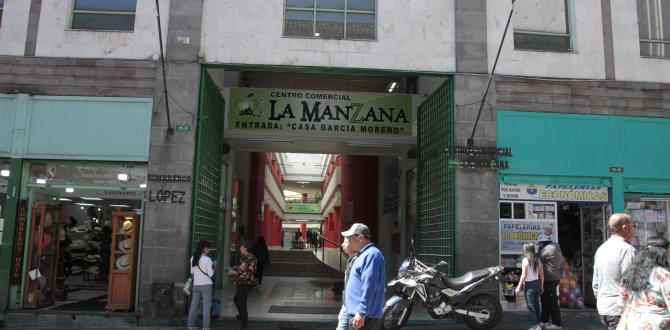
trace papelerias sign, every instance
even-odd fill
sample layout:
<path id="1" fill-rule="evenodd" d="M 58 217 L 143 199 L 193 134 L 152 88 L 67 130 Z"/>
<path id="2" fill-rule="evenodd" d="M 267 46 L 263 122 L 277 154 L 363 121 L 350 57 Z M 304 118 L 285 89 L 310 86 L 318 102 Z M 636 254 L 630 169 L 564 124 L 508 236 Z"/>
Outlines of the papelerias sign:
<path id="1" fill-rule="evenodd" d="M 359 134 L 381 136 L 412 136 L 412 108 L 411 95 L 403 94 L 293 90 L 285 90 L 254 88 L 231 88 L 228 116 L 228 128 L 238 130 L 272 131 L 290 132 L 307 135 L 324 133 L 341 135 Z"/>

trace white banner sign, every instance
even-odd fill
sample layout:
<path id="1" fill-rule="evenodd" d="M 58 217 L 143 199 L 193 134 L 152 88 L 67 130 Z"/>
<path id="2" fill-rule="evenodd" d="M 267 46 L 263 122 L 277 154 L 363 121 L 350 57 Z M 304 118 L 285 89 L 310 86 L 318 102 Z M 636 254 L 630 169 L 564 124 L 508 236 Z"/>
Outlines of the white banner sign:
<path id="1" fill-rule="evenodd" d="M 522 184 L 500 184 L 500 200 L 521 200 L 560 201 L 591 202 L 609 202 L 608 188 L 606 186 L 592 185 L 544 185 Z"/>

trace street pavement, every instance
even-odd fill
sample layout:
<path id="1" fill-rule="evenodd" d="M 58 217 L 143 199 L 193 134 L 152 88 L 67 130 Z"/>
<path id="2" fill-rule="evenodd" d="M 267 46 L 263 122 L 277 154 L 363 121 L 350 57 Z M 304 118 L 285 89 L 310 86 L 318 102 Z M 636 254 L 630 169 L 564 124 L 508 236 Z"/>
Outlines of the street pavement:
<path id="1" fill-rule="evenodd" d="M 250 329 L 261 330 L 281 330 L 296 329 L 331 330 L 335 328 L 335 324 L 321 323 L 289 322 L 250 322 Z M 432 330 L 465 330 L 469 328 L 461 323 L 456 323 L 450 320 L 442 321 L 419 322 L 411 323 L 402 329 Z M 585 319 L 583 320 L 569 320 L 564 322 L 563 329 L 594 330 L 603 328 L 597 320 Z M 501 323 L 494 329 L 507 330 L 511 330 L 528 329 L 530 325 L 527 321 L 506 321 Z M 127 330 L 131 329 L 142 330 L 182 330 L 187 327 L 99 327 L 94 329 L 117 330 Z M 71 327 L 24 327 L 18 328 L 2 328 L 7 329 L 56 330 L 74 329 Z M 238 329 L 238 325 L 235 321 L 230 321 L 230 325 L 212 327 L 211 329 L 224 330 Z M 75 328 L 78 329 L 86 329 L 84 328 Z"/>

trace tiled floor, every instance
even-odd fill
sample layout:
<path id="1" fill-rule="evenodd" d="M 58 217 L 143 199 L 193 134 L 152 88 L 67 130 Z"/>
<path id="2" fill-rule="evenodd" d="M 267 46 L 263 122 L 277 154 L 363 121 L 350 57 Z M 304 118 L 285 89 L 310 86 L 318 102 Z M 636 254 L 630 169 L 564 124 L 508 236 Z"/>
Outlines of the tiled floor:
<path id="1" fill-rule="evenodd" d="M 342 305 L 341 297 L 335 295 L 331 289 L 336 279 L 286 277 L 264 277 L 262 288 L 254 288 L 249 295 L 248 300 L 249 319 L 257 321 L 313 321 L 336 320 L 338 313 L 328 314 L 307 314 L 273 313 L 269 312 L 271 306 L 302 306 L 309 307 L 313 306 L 324 307 L 330 307 L 335 310 Z M 234 318 L 237 314 L 237 310 L 232 300 L 234 295 L 235 289 L 231 283 L 214 294 L 222 301 L 222 318 L 227 319 Z M 430 316 L 421 308 L 415 308 L 411 320 L 431 320 Z"/>

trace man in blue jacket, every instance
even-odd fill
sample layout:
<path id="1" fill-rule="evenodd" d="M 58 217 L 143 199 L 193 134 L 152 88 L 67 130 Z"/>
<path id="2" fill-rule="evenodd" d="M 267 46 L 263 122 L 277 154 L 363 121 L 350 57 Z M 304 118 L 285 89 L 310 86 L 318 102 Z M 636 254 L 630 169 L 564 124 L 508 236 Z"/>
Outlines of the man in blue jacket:
<path id="1" fill-rule="evenodd" d="M 384 302 L 385 276 L 384 258 L 381 252 L 371 241 L 370 231 L 366 225 L 359 223 L 354 223 L 349 230 L 342 232 L 344 243 L 350 245 L 352 251 L 358 251 L 349 271 L 349 275 L 345 284 L 345 292 L 344 297 L 346 310 L 349 315 L 349 321 L 353 329 L 374 329 L 382 315 Z"/>

